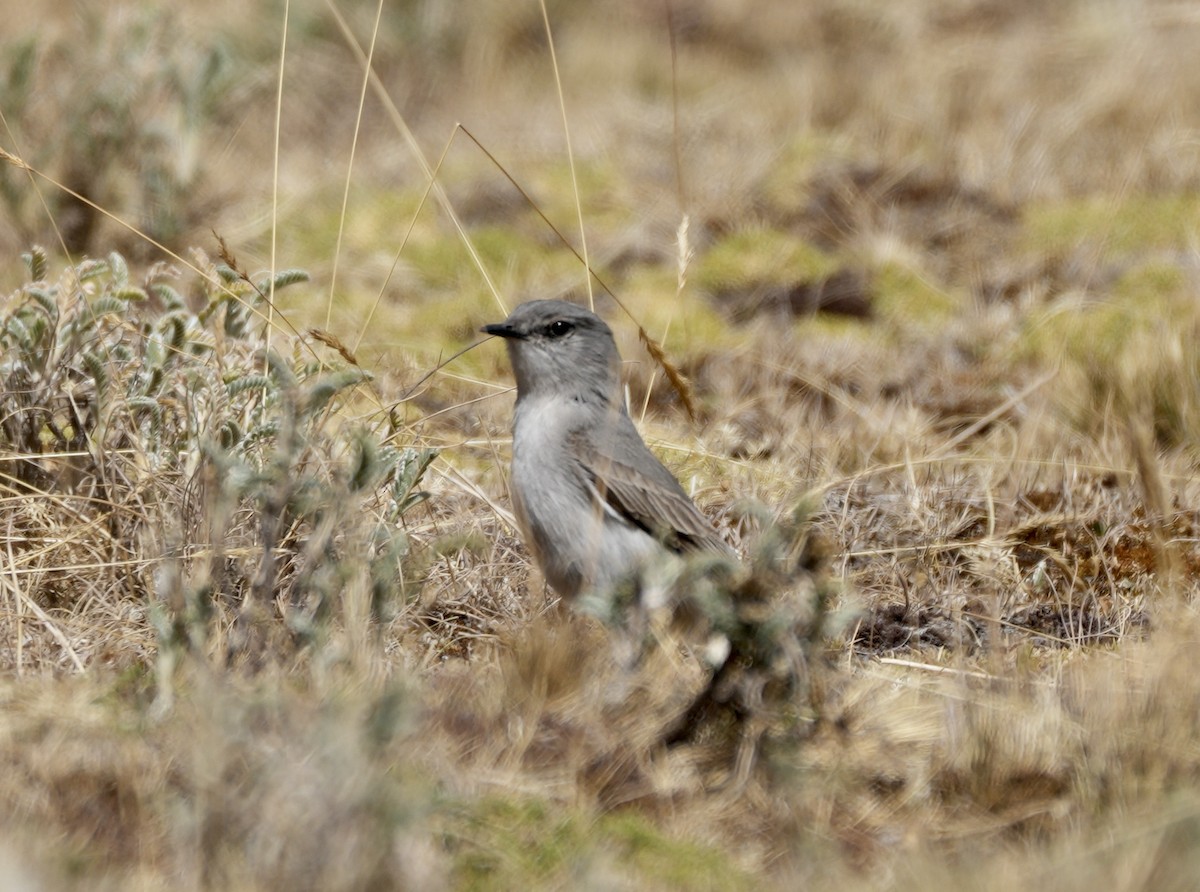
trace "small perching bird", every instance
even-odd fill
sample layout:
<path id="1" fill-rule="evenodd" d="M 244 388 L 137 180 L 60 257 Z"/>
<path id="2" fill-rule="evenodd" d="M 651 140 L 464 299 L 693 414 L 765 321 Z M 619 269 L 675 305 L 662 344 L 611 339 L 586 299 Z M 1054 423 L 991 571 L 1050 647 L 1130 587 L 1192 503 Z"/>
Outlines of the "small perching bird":
<path id="1" fill-rule="evenodd" d="M 642 673 L 633 684 L 619 674 L 606 695 L 612 703 L 654 703 L 639 715 L 639 736 L 652 721 L 650 738 L 667 746 L 702 747 L 717 774 L 732 765 L 742 778 L 755 763 L 763 739 L 793 737 L 812 724 L 799 720 L 812 670 L 809 657 L 823 629 L 831 591 L 824 568 L 824 549 L 811 533 L 811 510 L 803 502 L 791 515 L 769 523 L 743 565 L 675 479 L 645 445 L 628 414 L 620 378 L 620 359 L 610 328 L 595 314 L 568 302 L 545 300 L 520 304 L 504 322 L 485 326 L 483 332 L 505 338 L 517 385 L 510 488 L 521 532 L 547 582 L 564 599 L 599 615 L 615 629 L 613 654 L 626 673 Z M 708 680 L 697 687 L 695 672 L 679 665 L 679 653 L 692 653 Z"/>
<path id="2" fill-rule="evenodd" d="M 518 389 L 513 425 L 513 453 L 510 486 L 516 514 L 525 540 L 548 583 L 562 598 L 572 601 L 585 594 L 607 594 L 631 580 L 653 560 L 672 552 L 707 551 L 733 559 L 734 552 L 696 507 L 675 478 L 647 448 L 627 412 L 620 377 L 620 357 L 610 329 L 595 313 L 562 300 L 536 300 L 519 305 L 504 322 L 484 326 L 482 332 L 505 338 Z"/>

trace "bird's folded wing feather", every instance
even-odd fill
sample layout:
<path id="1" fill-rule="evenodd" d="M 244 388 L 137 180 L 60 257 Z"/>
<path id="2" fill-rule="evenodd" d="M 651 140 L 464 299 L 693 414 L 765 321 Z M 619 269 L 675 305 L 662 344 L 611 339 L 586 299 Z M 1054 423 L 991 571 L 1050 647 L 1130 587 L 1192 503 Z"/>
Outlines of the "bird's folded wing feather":
<path id="1" fill-rule="evenodd" d="M 678 552 L 705 550 L 732 555 L 732 549 L 718 534 L 710 522 L 695 506 L 674 477 L 646 447 L 630 423 L 629 432 L 619 431 L 610 438 L 590 438 L 577 434 L 571 438 L 571 447 L 597 493 L 612 510 L 661 541 L 669 549 Z"/>

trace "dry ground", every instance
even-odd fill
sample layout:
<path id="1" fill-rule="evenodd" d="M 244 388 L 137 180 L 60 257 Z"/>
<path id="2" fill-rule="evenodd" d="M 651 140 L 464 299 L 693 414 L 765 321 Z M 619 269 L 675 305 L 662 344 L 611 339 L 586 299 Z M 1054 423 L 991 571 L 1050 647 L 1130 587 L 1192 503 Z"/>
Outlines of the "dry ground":
<path id="1" fill-rule="evenodd" d="M 1200 570 L 1198 225 L 1200 221 L 1200 13 L 1184 2 L 949 0 L 675 3 L 549 4 L 562 103 L 538 5 L 385 3 L 372 54 L 379 81 L 356 116 L 375 9 L 292 3 L 285 52 L 278 4 L 186 3 L 171 14 L 120 3 L 100 13 L 8 3 L 0 76 L 1 147 L 17 160 L 0 170 L 4 397 L 0 444 L 0 886 L 17 889 L 747 888 L 1194 889 L 1200 872 L 1200 684 L 1193 669 Z M 677 741 L 670 730 L 704 675 L 697 661 L 664 644 L 633 669 L 613 659 L 615 632 L 554 607 L 512 528 L 504 482 L 511 397 L 502 349 L 489 343 L 438 366 L 522 298 L 589 294 L 567 240 L 626 308 L 591 286 L 628 359 L 630 403 L 647 437 L 746 556 L 762 561 L 782 523 L 828 558 L 813 585 L 829 597 L 784 703 L 750 731 Z M 637 340 L 640 323 L 692 383 L 696 422 Z M 561 237 L 471 140 L 472 134 L 522 186 Z M 432 193 L 421 164 L 435 165 L 450 141 Z"/>

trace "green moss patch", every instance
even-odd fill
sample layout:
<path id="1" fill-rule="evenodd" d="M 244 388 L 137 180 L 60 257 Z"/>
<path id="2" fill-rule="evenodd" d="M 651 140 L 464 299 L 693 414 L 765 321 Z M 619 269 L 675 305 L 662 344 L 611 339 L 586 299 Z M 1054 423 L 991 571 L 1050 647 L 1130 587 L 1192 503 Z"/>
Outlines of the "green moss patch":
<path id="1" fill-rule="evenodd" d="M 751 878 L 715 850 L 669 837 L 636 814 L 617 813 L 591 819 L 581 813 L 535 801 L 514 801 L 494 797 L 476 801 L 454 820 L 444 839 L 454 858 L 453 879 L 455 888 L 478 890 L 504 890 L 526 888 L 567 888 L 583 877 L 611 876 L 621 888 L 628 882 L 645 889 L 686 889 L 731 890 L 747 888 Z"/>
<path id="2" fill-rule="evenodd" d="M 838 270 L 838 262 L 834 257 L 784 231 L 765 227 L 752 227 L 739 230 L 723 238 L 699 258 L 691 277 L 698 287 L 713 292 L 761 284 L 785 284 L 797 281 L 822 280 Z"/>
<path id="3" fill-rule="evenodd" d="M 663 267 L 640 267 L 633 272 L 621 288 L 620 295 L 623 304 L 652 337 L 660 342 L 672 358 L 690 357 L 698 353 L 719 351 L 732 342 L 737 334 L 729 322 L 711 303 L 688 288 L 681 294 L 676 294 L 677 278 L 674 270 Z M 623 313 L 609 314 L 609 321 L 618 332 L 627 324 L 634 332 L 633 323 L 622 318 Z"/>
<path id="4" fill-rule="evenodd" d="M 1026 245 L 1029 249 L 1047 253 L 1088 245 L 1113 253 L 1130 253 L 1155 248 L 1187 247 L 1200 229 L 1200 194 L 1178 194 L 1158 196 L 1144 195 L 1088 197 L 1080 200 L 1032 205 L 1027 208 L 1024 219 Z"/>
<path id="5" fill-rule="evenodd" d="M 1023 341 L 1025 356 L 1042 360 L 1112 364 L 1119 364 L 1132 338 L 1165 325 L 1182 325 L 1196 316 L 1185 290 L 1182 274 L 1177 268 L 1155 264 L 1131 268 L 1114 283 L 1109 293 L 1101 299 L 1086 299 L 1081 295 L 1075 300 L 1062 300 L 1030 319 Z"/>
<path id="6" fill-rule="evenodd" d="M 1091 300 L 1080 295 L 1074 300 L 1064 299 L 1030 320 L 1021 342 L 1020 354 L 1034 362 L 1062 364 L 1058 391 L 1070 418 L 1086 431 L 1103 422 L 1114 405 L 1125 416 L 1147 412 L 1161 444 L 1169 446 L 1193 440 L 1200 428 L 1200 363 L 1191 344 L 1200 325 L 1200 315 L 1184 275 L 1176 268 L 1153 263 L 1126 270 L 1102 299 Z"/>
<path id="7" fill-rule="evenodd" d="M 873 278 L 874 294 L 873 307 L 886 320 L 902 324 L 918 324 L 941 323 L 960 312 L 963 305 L 963 297 L 955 292 L 942 288 L 909 266 L 893 262 L 886 262 L 875 270 Z"/>

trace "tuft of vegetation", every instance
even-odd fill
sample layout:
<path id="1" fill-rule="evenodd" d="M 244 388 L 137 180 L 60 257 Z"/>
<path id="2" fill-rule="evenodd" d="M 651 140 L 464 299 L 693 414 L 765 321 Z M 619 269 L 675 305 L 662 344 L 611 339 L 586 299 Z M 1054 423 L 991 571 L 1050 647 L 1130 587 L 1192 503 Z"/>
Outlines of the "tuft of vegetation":
<path id="1" fill-rule="evenodd" d="M 90 597 L 145 607 L 158 630 L 160 658 L 181 647 L 207 654 L 212 634 L 237 618 L 231 633 L 218 635 L 230 658 L 246 657 L 261 621 L 276 615 L 298 647 L 310 642 L 332 614 L 357 609 L 345 602 L 345 592 L 359 592 L 366 624 L 389 620 L 418 587 L 409 543 L 400 526 L 404 514 L 425 497 L 417 486 L 434 452 L 388 445 L 379 433 L 331 421 L 333 408 L 371 380 L 362 368 L 315 355 L 312 345 L 296 339 L 290 357 L 262 340 L 264 295 L 305 280 L 303 273 L 288 270 L 261 282 L 195 254 L 194 278 L 183 285 L 180 271 L 160 263 L 135 280 L 121 254 L 66 267 L 55 274 L 40 247 L 24 256 L 30 280 L 7 300 L 0 318 L 1 446 L 9 457 L 2 475 L 7 492 L 32 506 L 9 533 L 10 552 L 33 582 L 22 596 L 32 604 L 47 601 L 69 614 Z M 83 658 L 45 615 L 41 645 L 13 655 L 17 671 L 42 661 L 83 665 Z M 85 538 L 63 532 L 80 524 L 95 531 Z M 135 654 L 109 656 L 119 666 L 141 658 Z"/>

